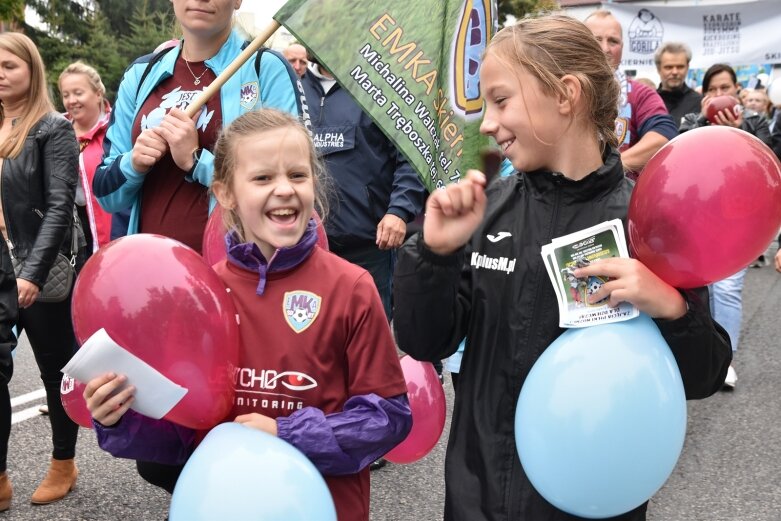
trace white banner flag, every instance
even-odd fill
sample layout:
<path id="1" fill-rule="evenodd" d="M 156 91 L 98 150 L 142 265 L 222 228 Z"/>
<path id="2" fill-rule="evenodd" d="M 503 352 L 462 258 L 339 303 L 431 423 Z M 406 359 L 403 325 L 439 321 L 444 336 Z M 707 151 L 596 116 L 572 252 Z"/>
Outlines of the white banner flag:
<path id="1" fill-rule="evenodd" d="M 602 7 L 612 12 L 623 28 L 624 44 L 621 68 L 654 67 L 654 51 L 665 42 L 673 41 L 686 43 L 691 47 L 693 54 L 690 68 L 706 68 L 716 63 L 727 63 L 731 65 L 770 63 L 781 63 L 781 3 L 777 0 L 766 0 L 753 2 L 726 4 L 688 6 L 682 7 L 603 3 Z"/>

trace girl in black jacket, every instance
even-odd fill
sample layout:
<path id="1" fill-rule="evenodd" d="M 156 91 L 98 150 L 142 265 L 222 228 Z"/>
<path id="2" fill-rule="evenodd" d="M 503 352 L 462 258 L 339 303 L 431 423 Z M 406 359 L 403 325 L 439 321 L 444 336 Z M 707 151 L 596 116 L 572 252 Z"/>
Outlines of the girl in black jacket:
<path id="1" fill-rule="evenodd" d="M 438 360 L 455 352 L 461 339 L 467 337 L 447 452 L 445 519 L 462 521 L 499 520 L 559 521 L 577 519 L 551 505 L 533 488 L 520 463 L 514 440 L 514 417 L 520 389 L 533 363 L 563 331 L 558 325 L 557 301 L 540 254 L 541 246 L 558 237 L 616 218 L 625 219 L 633 182 L 624 177 L 615 133 L 619 88 L 604 54 L 589 30 L 579 21 L 560 15 L 522 21 L 499 32 L 488 46 L 479 76 L 485 109 L 481 131 L 494 137 L 519 174 L 495 180 L 487 189 L 484 174 L 471 170 L 461 182 L 430 194 L 423 231 L 400 250 L 394 279 L 395 327 L 400 348 L 420 360 Z M 725 333 L 710 318 L 706 288 L 679 291 L 658 278 L 638 260 L 615 257 L 577 270 L 576 277 L 608 276 L 612 279 L 591 297 L 593 303 L 607 297 L 613 305 L 625 300 L 655 319 L 678 363 L 688 398 L 704 398 L 719 389 L 730 362 L 730 348 Z M 507 258 L 512 269 L 491 269 L 479 263 L 479 258 Z M 647 509 L 645 504 L 615 519 L 643 520 Z"/>
<path id="2" fill-rule="evenodd" d="M 68 362 L 77 346 L 70 317 L 70 295 L 60 302 L 52 303 L 36 302 L 59 253 L 72 257 L 73 206 L 78 172 L 79 149 L 72 126 L 66 119 L 56 112 L 48 96 L 43 62 L 33 42 L 21 33 L 0 33 L 0 204 L 0 227 L 13 258 L 21 261 L 16 274 L 19 313 L 17 327 L 19 334 L 25 330 L 36 359 L 46 391 L 54 448 L 49 472 L 30 500 L 35 504 L 47 504 L 62 498 L 74 487 L 77 473 L 74 458 L 78 426 L 67 416 L 60 399 L 61 368 Z M 0 421 L 10 423 L 11 409 L 6 382 L 1 382 L 6 396 L 0 396 Z M 7 437 L 0 440 L 0 471 L 6 471 Z M 10 504 L 10 484 L 7 491 Z"/>

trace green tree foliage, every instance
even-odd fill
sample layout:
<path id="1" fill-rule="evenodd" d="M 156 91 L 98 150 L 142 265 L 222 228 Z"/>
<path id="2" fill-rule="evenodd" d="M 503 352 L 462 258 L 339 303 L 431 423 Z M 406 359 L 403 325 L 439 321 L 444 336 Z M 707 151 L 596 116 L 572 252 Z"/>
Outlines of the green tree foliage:
<path id="1" fill-rule="evenodd" d="M 173 22 L 173 12 L 171 0 L 95 0 L 106 17 L 113 34 L 127 36 L 131 34 L 131 25 L 134 20 L 138 21 L 148 16 L 154 18 L 158 16 L 163 18 L 159 22 L 165 22 L 169 26 L 165 29 L 170 32 Z M 130 12 L 133 16 L 129 24 L 128 17 Z M 171 37 L 166 36 L 162 41 Z M 150 49 L 154 49 L 155 45 Z"/>
<path id="2" fill-rule="evenodd" d="M 69 53 L 48 66 L 50 84 L 54 86 L 55 97 L 59 97 L 59 91 L 57 87 L 57 80 L 61 71 L 71 63 L 77 60 L 82 61 L 94 67 L 99 73 L 106 88 L 106 95 L 109 100 L 114 100 L 119 81 L 127 63 L 120 54 L 117 39 L 110 34 L 108 21 L 99 10 L 89 15 L 83 23 L 87 29 L 85 41 L 79 45 L 72 47 Z M 58 106 L 61 101 L 57 100 Z"/>
<path id="3" fill-rule="evenodd" d="M 170 9 L 162 10 L 154 8 L 155 1 L 144 0 L 136 3 L 132 16 L 129 21 L 125 20 L 127 34 L 120 43 L 120 52 L 128 64 L 139 56 L 152 52 L 159 44 L 172 38 L 175 32 L 173 15 Z M 105 0 L 109 3 L 117 3 L 119 0 Z M 170 2 L 166 2 L 166 5 L 170 7 Z"/>
<path id="4" fill-rule="evenodd" d="M 546 11 L 556 10 L 561 8 L 556 0 L 498 0 L 498 7 L 499 21 L 500 27 L 506 23 L 508 15 L 515 17 L 517 19 L 523 18 L 524 16 Z"/>
<path id="5" fill-rule="evenodd" d="M 88 36 L 87 24 L 83 21 L 92 15 L 91 6 L 77 1 L 65 0 L 29 0 L 26 5 L 35 11 L 44 28 L 30 26 L 25 24 L 24 31 L 36 44 L 46 66 L 51 88 L 52 99 L 57 103 L 59 98 L 56 81 L 59 71 L 55 71 L 55 64 L 71 61 L 75 51 L 81 47 Z"/>
<path id="6" fill-rule="evenodd" d="M 0 0 L 0 24 L 2 24 L 3 28 L 10 27 L 21 26 L 24 19 L 25 1 L 23 0 Z"/>
<path id="7" fill-rule="evenodd" d="M 47 27 L 46 34 L 51 37 L 60 39 L 67 43 L 76 44 L 86 41 L 88 29 L 84 22 L 95 12 L 96 7 L 93 1 L 64 0 L 27 0 L 27 6 L 35 11 L 42 21 Z"/>
<path id="8" fill-rule="evenodd" d="M 137 57 L 152 52 L 158 44 L 171 38 L 173 33 L 173 15 L 170 0 L 28 0 L 27 4 L 35 10 L 44 25 L 43 29 L 25 25 L 25 31 L 36 43 L 47 67 L 53 98 L 58 105 L 60 104 L 57 80 L 61 71 L 73 61 L 81 60 L 97 69 L 107 90 L 107 97 L 112 103 L 125 68 Z"/>

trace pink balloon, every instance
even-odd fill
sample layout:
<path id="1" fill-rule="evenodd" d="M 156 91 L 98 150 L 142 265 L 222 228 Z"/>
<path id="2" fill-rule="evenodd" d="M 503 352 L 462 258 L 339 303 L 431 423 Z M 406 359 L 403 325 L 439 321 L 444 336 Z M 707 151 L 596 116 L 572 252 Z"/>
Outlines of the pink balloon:
<path id="1" fill-rule="evenodd" d="M 72 308 L 72 315 L 77 339 L 82 344 L 101 327 L 120 345 L 152 366 L 172 381 L 188 389 L 184 397 L 165 417 L 173 422 L 196 429 L 208 429 L 225 419 L 232 407 L 234 392 L 232 377 L 238 364 L 239 338 L 235 306 L 224 285 L 217 275 L 194 250 L 172 239 L 156 235 L 138 234 L 118 239 L 103 247 L 86 262 L 75 284 Z"/>
<path id="2" fill-rule="evenodd" d="M 61 401 L 64 408 L 70 419 L 79 425 L 86 428 L 93 428 L 92 418 L 85 401 L 83 397 L 83 393 L 86 386 L 64 373 L 61 383 Z"/>
<path id="3" fill-rule="evenodd" d="M 203 237 L 202 254 L 207 263 L 212 266 L 226 258 L 226 254 L 225 236 L 227 232 L 222 219 L 222 210 L 221 206 L 217 205 L 212 212 L 205 227 Z M 322 248 L 327 251 L 329 250 L 326 233 L 321 220 L 317 212 L 313 212 L 313 217 L 317 224 L 318 239 L 317 244 Z"/>
<path id="4" fill-rule="evenodd" d="M 416 361 L 406 354 L 400 361 L 407 386 L 407 393 L 412 413 L 413 425 L 409 434 L 402 442 L 384 456 L 389 461 L 396 463 L 411 463 L 419 460 L 428 454 L 436 444 L 441 436 L 444 428 L 446 413 L 446 406 L 444 390 L 432 363 Z"/>
<path id="5" fill-rule="evenodd" d="M 639 177 L 630 201 L 628 216 L 628 234 L 633 255 L 658 276 L 674 287 L 688 288 L 706 285 L 736 273 L 758 257 L 772 241 L 781 226 L 781 165 L 772 150 L 758 139 L 744 131 L 724 126 L 709 126 L 686 132 L 663 146 L 649 161 Z"/>

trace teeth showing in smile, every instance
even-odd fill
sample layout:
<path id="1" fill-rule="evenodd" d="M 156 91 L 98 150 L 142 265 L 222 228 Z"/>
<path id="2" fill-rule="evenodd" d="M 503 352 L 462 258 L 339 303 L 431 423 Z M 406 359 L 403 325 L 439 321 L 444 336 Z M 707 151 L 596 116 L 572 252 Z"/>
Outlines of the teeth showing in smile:
<path id="1" fill-rule="evenodd" d="M 511 145 L 514 143 L 515 139 L 511 139 L 509 140 L 504 142 L 500 145 L 504 153 L 505 152 L 506 154 L 506 152 L 510 145 Z"/>
<path id="2" fill-rule="evenodd" d="M 287 216 L 292 215 L 296 213 L 293 209 L 278 209 L 270 212 L 271 215 L 278 216 Z"/>

